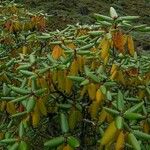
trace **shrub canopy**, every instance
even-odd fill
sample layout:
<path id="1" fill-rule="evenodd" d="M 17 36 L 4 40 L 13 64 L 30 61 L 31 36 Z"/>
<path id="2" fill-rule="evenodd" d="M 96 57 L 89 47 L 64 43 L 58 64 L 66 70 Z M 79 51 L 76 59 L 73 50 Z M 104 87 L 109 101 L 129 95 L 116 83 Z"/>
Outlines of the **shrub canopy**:
<path id="1" fill-rule="evenodd" d="M 2 3 L 0 7 L 0 31 L 1 35 L 0 40 L 0 147 L 7 149 L 13 150 L 17 149 L 21 150 L 32 149 L 47 149 L 68 150 L 80 148 L 81 149 L 113 149 L 120 150 L 125 148 L 138 150 L 143 149 L 148 149 L 150 138 L 150 112 L 149 108 L 150 90 L 150 57 L 145 55 L 138 55 L 135 47 L 131 31 L 149 32 L 150 28 L 145 25 L 138 25 L 131 22 L 139 18 L 139 16 L 118 16 L 114 8 L 110 7 L 110 17 L 98 14 L 93 14 L 97 20 L 96 24 L 91 26 L 85 25 L 68 25 L 64 30 L 60 31 L 48 32 L 46 24 L 46 15 L 41 13 L 31 13 L 26 10 L 20 5 L 12 3 Z"/>

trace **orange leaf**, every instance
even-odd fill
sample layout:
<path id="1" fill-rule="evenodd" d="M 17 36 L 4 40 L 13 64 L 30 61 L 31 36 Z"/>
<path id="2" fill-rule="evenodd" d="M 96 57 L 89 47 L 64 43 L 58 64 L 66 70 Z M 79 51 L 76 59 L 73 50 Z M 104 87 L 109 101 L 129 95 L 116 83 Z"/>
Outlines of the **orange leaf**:
<path id="1" fill-rule="evenodd" d="M 52 53 L 53 58 L 56 59 L 61 58 L 59 57 L 63 55 L 63 50 L 59 45 L 55 45 L 57 46 L 54 46 Z"/>
<path id="2" fill-rule="evenodd" d="M 123 35 L 122 32 L 118 31 L 119 32 L 115 32 L 113 36 L 113 42 L 116 49 L 117 49 L 119 53 L 124 53 L 125 49 L 124 47 L 126 43 L 126 35 Z"/>

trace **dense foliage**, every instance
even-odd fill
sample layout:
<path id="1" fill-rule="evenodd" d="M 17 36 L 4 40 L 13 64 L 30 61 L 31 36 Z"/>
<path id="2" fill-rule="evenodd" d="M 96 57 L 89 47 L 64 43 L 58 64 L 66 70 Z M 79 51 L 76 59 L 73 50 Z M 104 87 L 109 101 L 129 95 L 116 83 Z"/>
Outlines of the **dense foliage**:
<path id="1" fill-rule="evenodd" d="M 112 7 L 110 9 L 110 17 L 98 14 L 94 15 L 97 20 L 96 24 L 91 26 L 69 25 L 64 30 L 51 32 L 46 30 L 46 15 L 41 13 L 32 14 L 19 5 L 12 3 L 3 3 L 0 7 L 0 31 L 1 35 L 0 40 L 0 147 L 3 149 L 17 150 L 36 149 L 54 150 L 93 149 L 119 150 L 123 149 L 148 150 L 150 143 L 150 101 L 150 56 L 138 55 L 134 47 L 134 42 L 130 31 L 149 32 L 150 28 L 145 25 L 136 25 L 131 23 L 140 16 L 126 16 L 120 17 Z"/>

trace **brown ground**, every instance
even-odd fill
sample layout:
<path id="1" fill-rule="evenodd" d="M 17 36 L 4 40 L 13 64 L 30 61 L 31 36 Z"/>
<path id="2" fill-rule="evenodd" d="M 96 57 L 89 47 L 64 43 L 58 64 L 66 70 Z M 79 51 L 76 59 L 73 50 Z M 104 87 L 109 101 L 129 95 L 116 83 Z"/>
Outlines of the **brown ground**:
<path id="1" fill-rule="evenodd" d="M 94 18 L 93 17 L 93 13 L 98 13 L 102 14 L 109 15 L 109 8 L 112 6 L 116 9 L 119 15 L 137 15 L 141 16 L 141 18 L 137 23 L 145 23 L 149 25 L 150 27 L 150 0 L 26 0 L 26 6 L 31 8 L 33 12 L 33 10 L 43 10 L 49 14 L 53 16 L 49 18 L 49 28 L 50 30 L 54 30 L 58 29 L 60 30 L 66 27 L 67 24 L 74 24 L 78 22 L 81 24 L 91 24 L 95 22 Z M 135 33 L 135 38 L 139 43 L 145 50 L 150 49 L 150 34 L 139 34 L 141 35 Z M 139 48 L 140 50 L 140 45 Z"/>

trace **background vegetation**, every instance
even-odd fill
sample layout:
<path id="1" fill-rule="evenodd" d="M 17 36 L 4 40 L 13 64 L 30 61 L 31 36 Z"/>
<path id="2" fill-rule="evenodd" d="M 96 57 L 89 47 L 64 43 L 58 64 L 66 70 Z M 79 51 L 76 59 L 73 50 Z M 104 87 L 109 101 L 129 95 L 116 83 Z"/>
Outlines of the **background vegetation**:
<path id="1" fill-rule="evenodd" d="M 107 15 L 110 7 L 113 6 L 117 11 L 119 15 L 138 15 L 141 17 L 138 21 L 138 23 L 146 24 L 150 25 L 150 11 L 149 9 L 150 5 L 150 1 L 148 0 L 96 0 L 92 0 L 94 1 L 88 0 L 37 0 L 24 0 L 26 1 L 19 0 L 21 1 L 17 0 L 15 1 L 21 2 L 26 5 L 26 7 L 31 9 L 35 11 L 38 10 L 46 12 L 51 15 L 52 15 L 49 20 L 49 29 L 52 31 L 58 29 L 62 30 L 61 29 L 65 28 L 67 24 L 75 24 L 79 22 L 81 24 L 91 24 L 95 22 L 95 20 L 93 17 L 93 13 L 99 13 Z M 150 35 L 145 33 L 139 35 L 139 33 L 134 33 L 135 39 L 135 41 L 137 45 L 137 49 L 140 50 L 149 50 L 150 48 Z"/>

